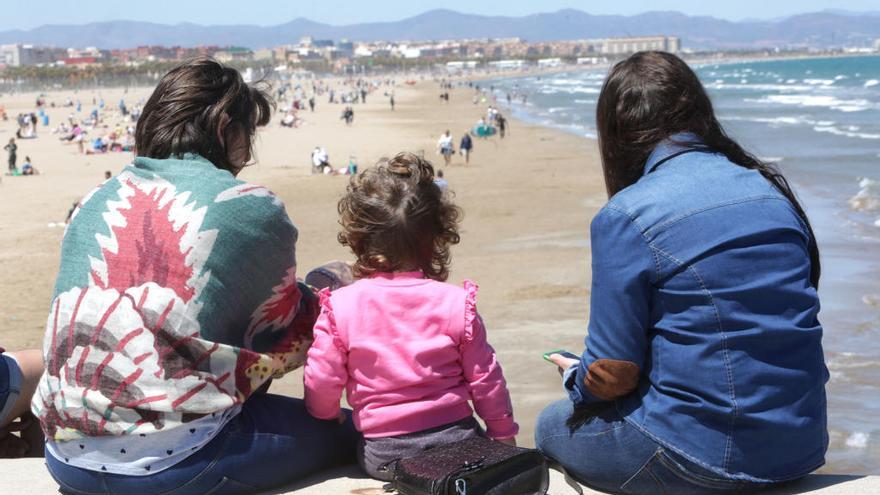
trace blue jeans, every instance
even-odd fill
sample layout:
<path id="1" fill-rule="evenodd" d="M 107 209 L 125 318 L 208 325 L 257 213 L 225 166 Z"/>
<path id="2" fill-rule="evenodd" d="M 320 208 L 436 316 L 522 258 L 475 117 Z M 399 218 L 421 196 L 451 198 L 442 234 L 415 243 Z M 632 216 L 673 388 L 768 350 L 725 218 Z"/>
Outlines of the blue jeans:
<path id="1" fill-rule="evenodd" d="M 228 495 L 253 493 L 285 485 L 325 468 L 355 462 L 355 453 L 359 435 L 354 428 L 350 418 L 345 424 L 315 419 L 309 415 L 302 400 L 271 394 L 255 394 L 246 401 L 241 412 L 226 425 L 211 441 L 190 457 L 161 472 L 146 476 L 130 476 L 97 472 L 67 465 L 47 453 L 46 459 L 49 470 L 65 495 L 121 494 L 128 495 L 186 495 L 195 494 Z"/>
<path id="2" fill-rule="evenodd" d="M 593 488 L 613 493 L 630 494 L 673 494 L 677 495 L 726 494 L 749 492 L 761 487 L 759 484 L 723 478 L 668 450 L 625 421 L 611 404 L 572 432 L 566 422 L 574 410 L 571 401 L 566 399 L 551 404 L 539 416 L 536 427 L 535 438 L 537 447 L 543 454 L 563 467 L 566 471 L 580 482 Z"/>
<path id="3" fill-rule="evenodd" d="M 18 400 L 22 385 L 22 374 L 17 362 L 9 356 L 0 352 L 0 425 L 7 419 L 11 421 L 16 418 L 7 418 Z"/>

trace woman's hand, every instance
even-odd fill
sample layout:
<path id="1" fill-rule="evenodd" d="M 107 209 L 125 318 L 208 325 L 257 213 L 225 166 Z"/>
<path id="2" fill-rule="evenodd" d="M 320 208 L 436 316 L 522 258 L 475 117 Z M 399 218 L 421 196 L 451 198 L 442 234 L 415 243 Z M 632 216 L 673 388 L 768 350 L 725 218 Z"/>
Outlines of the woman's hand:
<path id="1" fill-rule="evenodd" d="M 569 358 L 557 353 L 555 353 L 548 356 L 548 359 L 559 367 L 560 374 L 564 373 L 570 367 L 578 364 L 580 360 Z"/>

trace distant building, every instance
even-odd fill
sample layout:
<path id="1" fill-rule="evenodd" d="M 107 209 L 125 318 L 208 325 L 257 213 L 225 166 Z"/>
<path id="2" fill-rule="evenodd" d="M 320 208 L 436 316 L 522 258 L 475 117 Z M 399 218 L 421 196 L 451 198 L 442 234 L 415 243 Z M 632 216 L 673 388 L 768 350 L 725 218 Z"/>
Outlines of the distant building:
<path id="1" fill-rule="evenodd" d="M 341 40 L 335 47 L 336 51 L 340 53 L 343 57 L 350 57 L 353 55 L 355 50 L 353 42 L 346 40 Z"/>
<path id="2" fill-rule="evenodd" d="M 57 62 L 66 66 L 82 69 L 98 65 L 100 64 L 100 58 L 93 56 L 79 56 L 75 57 L 67 57 Z"/>
<path id="3" fill-rule="evenodd" d="M 413 47 L 407 47 L 401 46 L 400 52 L 403 58 L 412 59 L 418 58 L 423 55 L 423 51 L 421 48 Z"/>
<path id="4" fill-rule="evenodd" d="M 33 65 L 50 64 L 67 56 L 66 50 L 49 47 L 43 47 L 25 44 L 9 44 L 7 45 L 0 45 L 0 63 L 9 66 L 26 66 Z"/>
<path id="5" fill-rule="evenodd" d="M 543 68 L 558 67 L 562 65 L 562 60 L 559 58 L 546 58 L 544 59 L 540 59 L 537 61 L 538 67 Z"/>
<path id="6" fill-rule="evenodd" d="M 499 61 L 493 61 L 488 63 L 489 66 L 497 70 L 515 70 L 523 68 L 525 65 L 525 60 L 501 60 Z"/>
<path id="7" fill-rule="evenodd" d="M 276 59 L 276 50 L 269 48 L 264 48 L 253 51 L 253 59 L 257 61 L 270 61 L 274 62 Z"/>
<path id="8" fill-rule="evenodd" d="M 605 40 L 602 49 L 602 54 L 613 55 L 625 55 L 634 53 L 640 51 L 655 50 L 676 53 L 680 50 L 680 42 L 678 37 L 656 36 L 646 36 L 644 37 L 612 38 Z"/>
<path id="9" fill-rule="evenodd" d="M 477 68 L 479 62 L 472 60 L 468 61 L 451 61 L 446 63 L 447 72 L 453 73 L 462 72 L 466 70 L 472 70 Z"/>
<path id="10" fill-rule="evenodd" d="M 607 59 L 603 57 L 578 57 L 577 60 L 577 64 L 584 65 L 593 65 L 607 62 Z"/>
<path id="11" fill-rule="evenodd" d="M 315 39 L 310 36 L 305 36 L 300 39 L 300 45 L 304 47 L 322 48 L 333 47 L 335 41 L 327 39 Z"/>
<path id="12" fill-rule="evenodd" d="M 214 58 L 221 63 L 227 63 L 237 61 L 252 61 L 254 53 L 249 49 L 242 47 L 229 47 L 214 53 Z"/>

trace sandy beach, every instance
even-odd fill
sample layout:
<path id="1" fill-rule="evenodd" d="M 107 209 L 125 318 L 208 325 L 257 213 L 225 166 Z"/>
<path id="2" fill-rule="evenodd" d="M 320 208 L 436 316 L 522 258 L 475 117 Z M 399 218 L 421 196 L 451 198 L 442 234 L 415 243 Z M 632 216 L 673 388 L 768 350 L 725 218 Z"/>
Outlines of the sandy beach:
<path id="1" fill-rule="evenodd" d="M 556 369 L 541 360 L 542 352 L 562 347 L 580 353 L 588 315 L 589 287 L 589 221 L 606 200 L 595 141 L 512 120 L 506 139 L 477 140 L 469 167 L 459 155 L 444 170 L 458 204 L 465 210 L 461 244 L 453 248 L 452 284 L 469 278 L 480 284 L 479 306 L 508 380 L 520 429 L 519 443 L 532 446 L 535 418 L 544 405 L 563 397 Z M 258 164 L 246 169 L 239 178 L 269 187 L 285 201 L 289 215 L 300 231 L 297 253 L 301 275 L 326 260 L 352 258 L 336 241 L 337 225 L 336 204 L 347 183 L 348 177 L 310 175 L 310 152 L 317 144 L 326 148 L 335 167 L 342 167 L 355 155 L 361 169 L 399 151 L 423 152 L 436 166 L 443 161 L 436 151 L 437 138 L 448 128 L 457 139 L 485 113 L 485 106 L 472 104 L 473 89 L 451 89 L 449 104 L 439 101 L 439 84 L 424 80 L 415 85 L 396 88 L 396 110 L 392 112 L 381 90 L 369 96 L 367 104 L 355 105 L 354 125 L 347 127 L 339 118 L 343 105 L 328 104 L 325 96 L 318 99 L 315 113 L 301 112 L 306 124 L 296 130 L 279 126 L 280 115 L 260 134 L 257 146 Z M 63 230 L 63 222 L 70 205 L 102 181 L 105 169 L 115 174 L 131 160 L 131 154 L 80 155 L 73 144 L 62 144 L 50 130 L 70 113 L 71 108 L 48 108 L 51 127 L 40 126 L 38 139 L 18 141 L 19 164 L 29 155 L 41 175 L 29 177 L 2 177 L 0 203 L 0 345 L 9 349 L 40 346 L 58 264 Z M 128 91 L 113 90 L 47 93 L 46 100 L 60 105 L 68 96 L 82 100 L 84 115 L 92 109 L 91 99 L 103 97 L 111 110 L 123 96 L 127 103 L 149 95 L 149 88 Z M 0 96 L 11 120 L 0 123 L 0 141 L 7 142 L 15 133 L 17 113 L 34 111 L 35 93 Z M 273 383 L 272 392 L 302 396 L 301 371 Z M 111 127 L 118 117 L 107 117 Z"/>

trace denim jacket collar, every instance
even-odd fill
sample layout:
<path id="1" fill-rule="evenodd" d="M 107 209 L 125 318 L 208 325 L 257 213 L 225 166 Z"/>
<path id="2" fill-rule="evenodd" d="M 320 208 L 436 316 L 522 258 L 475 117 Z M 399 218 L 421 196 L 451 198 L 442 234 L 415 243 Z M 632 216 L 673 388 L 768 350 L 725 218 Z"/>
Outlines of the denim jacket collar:
<path id="1" fill-rule="evenodd" d="M 703 140 L 696 134 L 689 132 L 683 132 L 671 136 L 658 144 L 649 156 L 645 164 L 643 171 L 643 175 L 649 174 L 664 161 L 672 158 L 675 154 L 697 147 L 703 146 Z"/>

